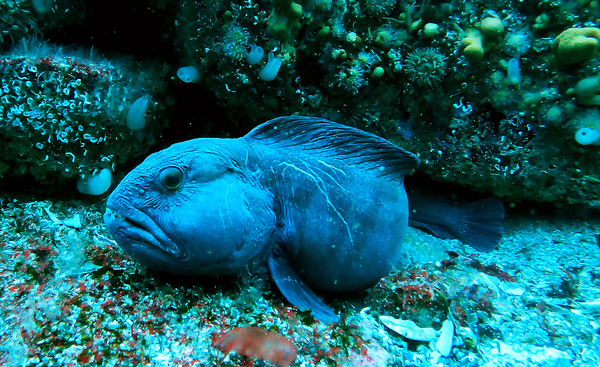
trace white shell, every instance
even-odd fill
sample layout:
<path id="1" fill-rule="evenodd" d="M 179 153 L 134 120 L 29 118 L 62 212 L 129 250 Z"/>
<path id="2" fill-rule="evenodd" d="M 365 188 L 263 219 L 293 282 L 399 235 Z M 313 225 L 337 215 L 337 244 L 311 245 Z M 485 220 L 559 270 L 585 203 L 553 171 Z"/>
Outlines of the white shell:
<path id="1" fill-rule="evenodd" d="M 63 220 L 62 223 L 67 226 L 74 228 L 81 228 L 82 226 L 81 222 L 81 218 L 79 214 L 75 214 L 73 217 Z"/>
<path id="2" fill-rule="evenodd" d="M 453 322 L 449 318 L 443 322 L 441 330 L 441 334 L 436 344 L 436 348 L 442 356 L 446 357 L 450 356 L 453 344 L 454 326 Z"/>
<path id="3" fill-rule="evenodd" d="M 524 289 L 509 283 L 499 283 L 499 288 L 504 292 L 511 295 L 515 296 L 519 296 L 523 295 L 525 291 Z"/>
<path id="4" fill-rule="evenodd" d="M 388 316 L 380 316 L 379 319 L 383 324 L 392 330 L 408 339 L 418 341 L 424 341 L 426 342 L 435 340 L 437 336 L 437 332 L 432 328 L 421 328 L 412 321 L 408 320 L 401 320 Z"/>

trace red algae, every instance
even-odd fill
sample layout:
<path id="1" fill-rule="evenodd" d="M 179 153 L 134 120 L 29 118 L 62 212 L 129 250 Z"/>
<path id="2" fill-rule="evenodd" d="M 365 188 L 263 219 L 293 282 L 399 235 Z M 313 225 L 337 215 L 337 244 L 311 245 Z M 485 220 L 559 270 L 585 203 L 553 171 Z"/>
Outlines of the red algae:
<path id="1" fill-rule="evenodd" d="M 233 329 L 213 341 L 212 346 L 226 354 L 233 351 L 241 355 L 267 361 L 282 367 L 287 367 L 292 365 L 296 359 L 297 355 L 297 350 L 293 343 L 280 334 L 255 327 L 246 326 Z"/>

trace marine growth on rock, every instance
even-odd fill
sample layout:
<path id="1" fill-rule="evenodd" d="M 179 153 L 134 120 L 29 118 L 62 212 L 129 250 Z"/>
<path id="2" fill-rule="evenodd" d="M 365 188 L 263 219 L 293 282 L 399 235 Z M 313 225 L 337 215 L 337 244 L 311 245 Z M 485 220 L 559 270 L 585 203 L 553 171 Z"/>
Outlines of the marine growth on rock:
<path id="1" fill-rule="evenodd" d="M 297 354 L 296 347 L 288 340 L 279 333 L 272 332 L 256 327 L 246 326 L 233 329 L 213 341 L 212 346 L 220 350 L 226 354 L 232 351 L 241 355 L 267 361 L 283 367 L 287 367 L 292 365 L 296 359 Z"/>

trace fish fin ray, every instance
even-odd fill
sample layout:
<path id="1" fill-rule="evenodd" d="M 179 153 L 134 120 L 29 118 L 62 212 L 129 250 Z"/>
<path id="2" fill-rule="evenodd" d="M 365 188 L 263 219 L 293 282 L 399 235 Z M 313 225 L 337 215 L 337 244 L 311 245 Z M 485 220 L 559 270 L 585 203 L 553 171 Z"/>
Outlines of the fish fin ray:
<path id="1" fill-rule="evenodd" d="M 408 225 L 422 230 L 439 238 L 444 239 L 452 238 L 457 239 L 479 251 L 486 252 L 490 252 L 496 248 L 504 232 L 504 228 L 502 223 L 505 213 L 502 202 L 496 196 L 465 204 L 461 208 L 460 217 L 458 220 L 458 227 L 451 227 L 443 224 L 427 223 L 415 220 L 409 217 L 409 221 Z"/>
<path id="2" fill-rule="evenodd" d="M 426 223 L 414 220 L 409 218 L 408 226 L 420 229 L 441 239 L 456 238 L 456 235 L 445 226 L 441 225 L 438 225 L 430 223 Z"/>
<path id="3" fill-rule="evenodd" d="M 290 147 L 296 146 L 303 150 L 320 150 L 344 159 L 350 159 L 359 164 L 363 164 L 371 169 L 377 170 L 380 176 L 387 176 L 393 179 L 402 180 L 405 175 L 410 174 L 418 167 L 420 161 L 416 155 L 397 146 L 382 138 L 370 133 L 324 119 L 302 116 L 283 116 L 268 121 L 256 127 L 243 138 L 250 140 L 254 140 L 267 145 L 276 145 Z"/>
<path id="4" fill-rule="evenodd" d="M 319 299 L 316 295 L 291 267 L 286 257 L 280 249 L 276 246 L 271 252 L 268 258 L 268 266 L 272 276 L 278 288 L 287 300 L 302 311 L 310 310 L 316 319 L 325 323 L 330 323 L 339 321 L 339 316 L 335 314 L 333 310 Z"/>
<path id="5" fill-rule="evenodd" d="M 494 250 L 497 246 L 503 234 L 504 230 L 502 222 L 505 215 L 504 207 L 499 198 L 492 197 L 465 204 L 462 209 L 462 216 L 459 229 L 456 235 L 457 238 L 470 246 L 482 252 L 488 252 Z"/>

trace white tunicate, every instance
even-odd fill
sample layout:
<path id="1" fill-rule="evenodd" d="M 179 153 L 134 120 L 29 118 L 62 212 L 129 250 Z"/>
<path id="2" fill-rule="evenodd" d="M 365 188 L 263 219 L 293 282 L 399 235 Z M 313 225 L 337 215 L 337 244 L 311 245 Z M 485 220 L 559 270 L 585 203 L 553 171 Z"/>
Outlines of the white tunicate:
<path id="1" fill-rule="evenodd" d="M 186 83 L 197 83 L 200 79 L 200 75 L 197 69 L 193 66 L 185 66 L 187 67 L 182 67 L 178 69 L 177 74 L 178 78 L 182 81 Z"/>
<path id="2" fill-rule="evenodd" d="M 145 125 L 145 115 L 147 111 L 149 105 L 151 101 L 149 96 L 146 95 L 139 98 L 133 103 L 129 109 L 126 121 L 126 125 L 129 129 L 133 131 L 142 129 Z"/>
<path id="3" fill-rule="evenodd" d="M 517 58 L 513 58 L 508 61 L 508 80 L 510 84 L 515 85 L 520 85 L 522 80 L 519 63 L 519 61 Z"/>
<path id="4" fill-rule="evenodd" d="M 246 54 L 246 60 L 250 65 L 254 65 L 260 62 L 262 59 L 264 55 L 264 50 L 260 47 L 255 45 L 251 45 L 251 49 L 249 53 Z"/>
<path id="5" fill-rule="evenodd" d="M 282 64 L 282 60 L 275 57 L 271 51 L 268 56 L 268 60 L 267 64 L 264 68 L 259 71 L 259 75 L 260 79 L 267 81 L 271 81 L 275 79 L 280 68 Z"/>
<path id="6" fill-rule="evenodd" d="M 575 138 L 576 142 L 582 145 L 588 145 L 592 144 L 596 145 L 600 145 L 600 130 L 593 129 L 588 127 L 584 127 L 579 129 L 575 134 Z"/>
<path id="7" fill-rule="evenodd" d="M 76 187 L 78 191 L 84 194 L 89 195 L 100 195 L 106 192 L 110 188 L 111 184 L 111 171 L 106 168 L 99 172 L 84 179 L 79 178 L 76 183 Z"/>
<path id="8" fill-rule="evenodd" d="M 42 14 L 49 12 L 52 8 L 54 1 L 55 0 L 32 0 L 32 4 L 33 8 L 37 13 Z"/>

